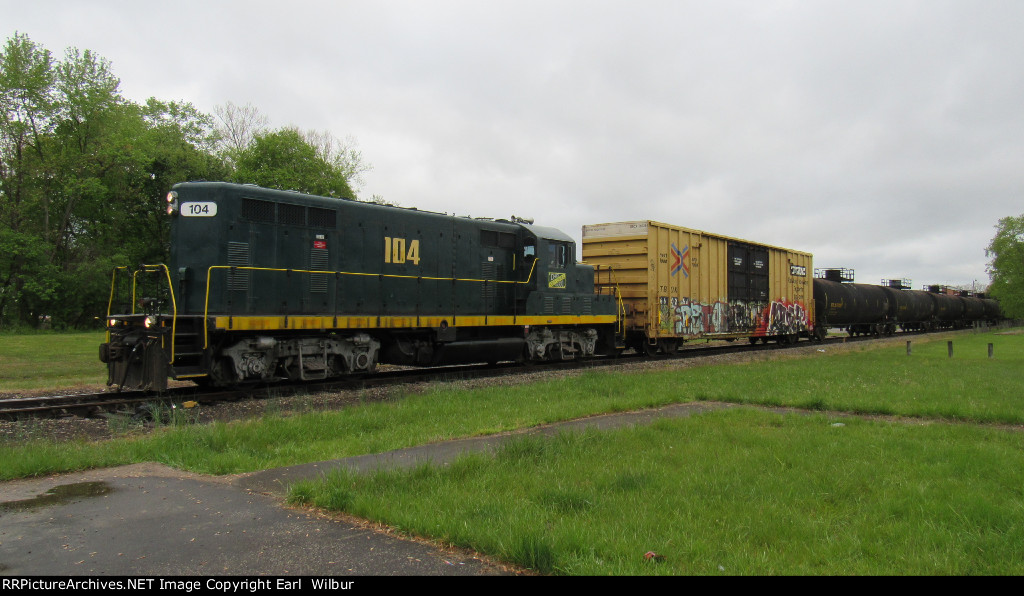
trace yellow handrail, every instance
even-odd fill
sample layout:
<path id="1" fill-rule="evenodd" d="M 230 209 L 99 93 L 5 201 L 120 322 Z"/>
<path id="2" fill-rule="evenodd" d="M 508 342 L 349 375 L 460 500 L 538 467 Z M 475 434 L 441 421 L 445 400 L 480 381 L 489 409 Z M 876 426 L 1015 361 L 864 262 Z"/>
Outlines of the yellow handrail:
<path id="1" fill-rule="evenodd" d="M 531 283 L 538 259 L 534 259 L 527 280 L 523 281 L 509 280 L 495 280 L 460 278 L 421 276 L 372 273 L 334 271 L 268 268 L 244 266 L 232 266 L 220 265 L 210 266 L 207 271 L 203 321 L 204 337 L 204 350 L 208 347 L 209 300 L 211 276 L 214 269 L 223 269 L 251 271 L 290 272 L 300 273 L 330 275 L 344 275 L 398 279 L 410 279 L 434 281 L 441 281 L 491 283 L 522 285 Z"/>
<path id="2" fill-rule="evenodd" d="M 116 284 L 116 279 L 117 271 L 121 269 L 127 270 L 128 266 L 120 266 L 113 269 L 112 274 L 111 288 L 109 297 L 105 323 L 106 333 L 106 339 L 109 344 L 110 338 L 110 328 L 109 323 Z"/>
<path id="3" fill-rule="evenodd" d="M 164 270 L 168 284 L 168 288 L 172 303 L 172 323 L 171 346 L 169 363 L 173 363 L 175 358 L 175 341 L 177 310 L 173 284 L 169 273 L 169 269 L 166 265 L 162 264 L 143 264 L 141 270 L 137 270 L 133 273 L 132 290 L 132 314 L 135 315 L 137 273 L 141 272 L 152 273 L 157 271 L 161 268 Z M 127 267 L 119 267 L 114 269 L 116 274 L 116 269 L 127 269 Z M 113 282 L 112 280 L 111 301 L 113 294 Z M 108 304 L 108 319 L 109 315 L 110 304 Z M 108 342 L 109 340 L 109 329 L 108 331 Z"/>

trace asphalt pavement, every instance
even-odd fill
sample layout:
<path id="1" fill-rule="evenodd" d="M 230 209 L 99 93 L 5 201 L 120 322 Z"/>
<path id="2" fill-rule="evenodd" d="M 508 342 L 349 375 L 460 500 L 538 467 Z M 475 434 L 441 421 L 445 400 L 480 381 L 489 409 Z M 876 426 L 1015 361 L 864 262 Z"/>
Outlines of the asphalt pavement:
<path id="1" fill-rule="evenodd" d="M 489 450 L 509 438 L 529 434 L 553 434 L 561 431 L 643 424 L 662 416 L 686 416 L 698 411 L 729 406 L 703 402 L 632 413 L 592 417 L 518 432 L 435 444 L 389 452 L 223 477 L 190 474 L 157 464 L 144 464 L 0 483 L 0 576 L 247 576 L 258 575 L 281 576 L 452 576 L 515 575 L 518 571 L 470 553 L 393 535 L 381 528 L 318 511 L 288 507 L 283 500 L 288 485 L 299 479 L 314 478 L 342 465 L 362 471 L 384 466 L 404 466 L 429 461 L 442 465 L 463 452 Z"/>

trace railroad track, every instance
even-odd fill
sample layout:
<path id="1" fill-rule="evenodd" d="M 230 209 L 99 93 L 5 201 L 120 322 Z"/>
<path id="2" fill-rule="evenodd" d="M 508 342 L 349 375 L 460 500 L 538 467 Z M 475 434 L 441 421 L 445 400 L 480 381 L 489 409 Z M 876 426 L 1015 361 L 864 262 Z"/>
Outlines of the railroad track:
<path id="1" fill-rule="evenodd" d="M 138 391 L 89 393 L 0 399 L 0 420 L 13 420 L 46 417 L 95 417 L 114 412 L 137 412 L 153 405 L 202 404 L 236 400 L 286 396 L 299 393 L 326 392 L 444 380 L 507 376 L 537 371 L 553 371 L 613 366 L 645 359 L 637 354 L 630 353 L 613 358 L 596 358 L 577 361 L 551 362 L 532 365 L 501 364 L 495 365 L 469 365 L 392 370 L 371 374 L 342 377 L 326 381 L 304 382 L 284 382 L 223 389 L 206 389 L 198 387 L 178 387 L 159 393 Z M 706 357 L 737 352 L 747 353 L 766 350 L 780 350 L 814 345 L 869 340 L 870 337 L 844 338 L 828 338 L 823 344 L 798 343 L 793 345 L 730 343 L 689 347 L 671 355 L 659 355 L 649 359 L 655 361 Z"/>

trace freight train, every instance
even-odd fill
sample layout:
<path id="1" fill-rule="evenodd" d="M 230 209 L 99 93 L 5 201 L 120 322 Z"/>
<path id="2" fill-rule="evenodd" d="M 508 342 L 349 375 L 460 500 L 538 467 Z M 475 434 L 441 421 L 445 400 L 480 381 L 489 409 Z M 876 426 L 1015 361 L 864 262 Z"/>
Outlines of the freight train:
<path id="1" fill-rule="evenodd" d="M 612 289 L 623 301 L 623 331 L 628 345 L 647 353 L 675 351 L 682 342 L 697 339 L 716 339 L 792 343 L 803 337 L 821 342 L 833 327 L 853 335 L 890 335 L 896 331 L 950 329 L 995 322 L 1000 316 L 997 301 L 977 296 L 951 295 L 943 288 L 933 287 L 928 291 L 911 290 L 896 281 L 883 286 L 853 283 L 853 271 L 846 269 L 814 270 L 810 253 L 772 246 L 652 221 L 632 221 L 583 226 L 583 260 L 596 266 L 597 286 Z"/>
<path id="2" fill-rule="evenodd" d="M 192 182 L 176 184 L 166 196 L 171 238 L 168 263 L 114 270 L 107 315 L 107 341 L 100 345 L 100 358 L 108 367 L 108 384 L 121 388 L 163 391 L 171 378 L 215 386 L 317 379 L 374 371 L 378 364 L 429 366 L 476 362 L 564 360 L 616 354 L 629 347 L 644 353 L 671 352 L 690 339 L 713 339 L 792 342 L 804 336 L 821 340 L 829 327 L 844 327 L 855 333 L 958 325 L 990 318 L 995 303 L 933 297 L 929 307 L 916 292 L 813 279 L 812 255 L 648 221 L 584 226 L 582 260 L 579 264 L 574 240 L 563 232 L 522 219 L 471 218 L 222 182 Z"/>

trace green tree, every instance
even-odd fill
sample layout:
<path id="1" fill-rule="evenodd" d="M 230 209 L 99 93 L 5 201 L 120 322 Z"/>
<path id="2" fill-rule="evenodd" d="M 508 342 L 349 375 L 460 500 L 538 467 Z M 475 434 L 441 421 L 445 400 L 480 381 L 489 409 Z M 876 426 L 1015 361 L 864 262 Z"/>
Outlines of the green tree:
<path id="1" fill-rule="evenodd" d="M 993 258 L 988 267 L 992 281 L 990 292 L 993 297 L 999 300 L 1004 315 L 1013 318 L 1024 318 L 1024 214 L 1017 217 L 1004 217 L 998 221 L 996 234 L 987 250 L 987 254 Z"/>
<path id="2" fill-rule="evenodd" d="M 358 151 L 325 133 L 301 133 L 292 127 L 268 132 L 256 108 L 230 106 L 218 113 L 223 127 L 188 103 L 148 100 L 143 106 L 124 99 L 109 61 L 88 50 L 68 49 L 61 61 L 23 34 L 14 33 L 0 52 L 0 328 L 36 324 L 40 315 L 51 315 L 55 326 L 83 326 L 105 312 L 110 270 L 116 265 L 166 262 L 169 245 L 169 223 L 164 196 L 173 183 L 190 180 L 230 180 L 341 198 L 355 198 L 350 182 L 367 170 Z"/>
<path id="3" fill-rule="evenodd" d="M 235 170 L 232 176 L 234 182 L 255 184 L 262 186 L 338 198 L 354 199 L 355 195 L 348 183 L 343 168 L 323 158 L 314 146 L 308 142 L 296 128 L 284 128 L 276 131 L 258 133 L 247 147 L 232 154 Z"/>
<path id="4" fill-rule="evenodd" d="M 29 317 L 25 301 L 49 296 L 54 286 L 46 244 L 43 239 L 44 225 L 40 216 L 47 208 L 45 156 L 42 147 L 44 138 L 51 133 L 56 74 L 51 53 L 17 32 L 5 45 L 0 56 L 0 206 L 0 326 L 8 318 L 23 319 Z"/>
<path id="5" fill-rule="evenodd" d="M 63 61 L 54 61 L 49 52 L 17 33 L 5 45 L 0 56 L 0 106 L 4 111 L 0 127 L 0 326 L 36 324 L 39 315 L 51 315 L 58 326 L 82 326 L 104 313 L 112 266 L 166 261 L 169 228 L 163 197 L 173 183 L 191 179 L 224 179 L 228 170 L 214 152 L 215 136 L 211 119 L 188 104 L 151 99 L 141 106 L 122 98 L 108 61 L 89 51 L 68 50 Z"/>

